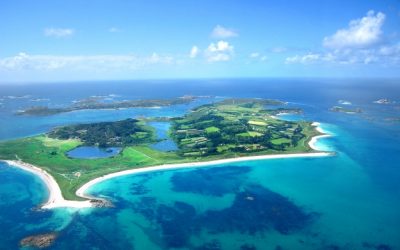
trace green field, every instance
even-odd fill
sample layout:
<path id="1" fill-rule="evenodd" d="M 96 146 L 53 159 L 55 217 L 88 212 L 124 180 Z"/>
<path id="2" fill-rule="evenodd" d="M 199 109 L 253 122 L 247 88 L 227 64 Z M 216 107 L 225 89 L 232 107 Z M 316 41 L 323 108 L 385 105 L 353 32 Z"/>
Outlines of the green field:
<path id="1" fill-rule="evenodd" d="M 276 145 L 279 145 L 289 143 L 291 143 L 291 140 L 287 138 L 277 138 L 279 139 L 275 139 L 271 140 L 271 144 L 272 143 Z"/>
<path id="2" fill-rule="evenodd" d="M 254 137 L 263 136 L 263 134 L 258 132 L 252 131 L 248 131 L 246 132 L 237 134 L 237 136 L 242 137 Z"/>
<path id="3" fill-rule="evenodd" d="M 207 127 L 205 130 L 205 132 L 209 134 L 213 133 L 217 133 L 221 130 L 218 128 L 213 126 L 211 127 Z"/>
<path id="4" fill-rule="evenodd" d="M 267 126 L 267 123 L 262 121 L 255 121 L 251 120 L 247 122 L 251 125 L 263 126 Z"/>
<path id="5" fill-rule="evenodd" d="M 173 119 L 170 134 L 180 148 L 174 152 L 163 152 L 152 149 L 148 146 L 154 142 L 154 131 L 142 121 L 127 120 L 110 123 L 95 123 L 83 126 L 74 125 L 58 128 L 46 134 L 4 142 L 0 142 L 0 159 L 9 160 L 20 159 L 25 162 L 35 165 L 45 170 L 52 175 L 60 186 L 64 197 L 71 200 L 82 200 L 74 194 L 83 184 L 95 178 L 107 174 L 124 170 L 164 164 L 215 160 L 235 157 L 255 155 L 314 152 L 307 144 L 311 137 L 319 134 L 309 122 L 289 122 L 275 119 L 270 116 L 276 111 L 264 110 L 262 102 L 256 101 L 236 99 L 199 107 L 182 117 Z M 116 144 L 124 149 L 114 157 L 98 159 L 74 159 L 66 156 L 67 152 L 81 145 L 94 145 L 104 144 L 108 146 Z M 125 137 L 115 137 L 120 134 L 122 125 Z M 107 132 L 107 136 L 98 137 L 93 135 Z M 135 127 L 126 127 L 128 123 Z"/>

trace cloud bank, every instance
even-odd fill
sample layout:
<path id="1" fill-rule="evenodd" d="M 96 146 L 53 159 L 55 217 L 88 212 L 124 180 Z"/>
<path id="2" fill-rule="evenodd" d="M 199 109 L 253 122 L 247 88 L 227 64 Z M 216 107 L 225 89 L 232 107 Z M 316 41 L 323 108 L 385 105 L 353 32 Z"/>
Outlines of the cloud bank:
<path id="1" fill-rule="evenodd" d="M 348 28 L 339 30 L 331 36 L 325 37 L 323 41 L 323 45 L 328 48 L 336 49 L 351 48 L 362 48 L 367 47 L 376 43 L 379 41 L 383 32 L 382 32 L 381 28 L 385 20 L 385 15 L 380 12 L 376 13 L 371 9 L 366 15 L 360 19 L 353 20 L 349 22 Z"/>

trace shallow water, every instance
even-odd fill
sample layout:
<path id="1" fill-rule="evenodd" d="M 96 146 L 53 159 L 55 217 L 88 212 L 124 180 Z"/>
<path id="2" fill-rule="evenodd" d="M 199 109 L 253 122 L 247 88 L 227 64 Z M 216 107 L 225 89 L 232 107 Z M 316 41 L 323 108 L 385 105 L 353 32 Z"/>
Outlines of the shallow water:
<path id="1" fill-rule="evenodd" d="M 66 153 L 68 157 L 82 159 L 91 159 L 104 158 L 108 158 L 116 155 L 120 153 L 121 149 L 121 148 L 112 147 L 108 148 L 101 148 L 93 146 L 81 146 L 71 150 Z"/>
<path id="2" fill-rule="evenodd" d="M 158 88 L 157 95 L 171 97 L 189 93 L 201 95 L 279 98 L 304 109 L 304 114 L 284 116 L 288 119 L 301 119 L 321 122 L 324 130 L 335 136 L 319 140 L 317 146 L 338 152 L 335 157 L 315 158 L 277 159 L 227 164 L 198 169 L 174 170 L 126 176 L 108 180 L 94 186 L 88 191 L 93 195 L 107 198 L 113 201 L 115 208 L 105 209 L 86 209 L 78 211 L 71 209 L 58 209 L 41 212 L 30 210 L 46 199 L 47 193 L 43 183 L 34 176 L 0 162 L 0 237 L 1 249 L 17 249 L 19 240 L 28 235 L 56 230 L 60 234 L 52 249 L 278 249 L 386 249 L 400 249 L 400 182 L 400 125 L 385 118 L 400 116 L 399 105 L 376 105 L 371 102 L 384 97 L 400 102 L 400 83 L 393 80 L 261 80 L 235 80 L 172 82 L 122 83 L 109 88 L 105 83 L 96 88 L 90 88 L 85 85 L 60 85 L 56 88 L 65 88 L 65 96 L 61 96 L 50 87 L 43 93 L 33 85 L 25 88 L 11 87 L 0 87 L 3 95 L 29 94 L 37 98 L 49 98 L 51 103 L 62 105 L 86 96 L 116 94 L 122 99 L 150 97 Z M 45 131 L 53 126 L 95 120 L 115 120 L 147 114 L 155 116 L 176 116 L 182 114 L 195 105 L 215 101 L 219 98 L 204 98 L 191 105 L 158 109 L 99 110 L 73 112 L 47 117 L 20 117 L 12 115 L 12 111 L 30 104 L 28 99 L 7 99 L 0 111 L 1 120 L 0 137 L 4 139 L 25 136 Z M 358 116 L 328 111 L 340 99 L 348 100 L 365 111 Z M 81 90 L 73 92 L 74 88 Z"/>
<path id="3" fill-rule="evenodd" d="M 160 141 L 149 146 L 152 148 L 161 151 L 174 151 L 178 149 L 177 145 L 176 144 L 172 139 L 168 137 L 168 132 L 171 126 L 170 122 L 149 122 L 148 125 L 152 126 L 156 131 L 156 139 L 160 140 Z"/>

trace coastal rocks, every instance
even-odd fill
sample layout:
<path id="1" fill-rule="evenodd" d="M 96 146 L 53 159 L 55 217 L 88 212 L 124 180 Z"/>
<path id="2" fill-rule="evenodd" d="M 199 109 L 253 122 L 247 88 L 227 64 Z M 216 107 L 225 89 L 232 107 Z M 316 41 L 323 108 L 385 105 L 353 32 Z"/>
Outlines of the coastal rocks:
<path id="1" fill-rule="evenodd" d="M 57 233 L 53 233 L 55 232 L 51 233 L 48 233 L 30 236 L 23 238 L 20 242 L 20 246 L 22 247 L 26 247 L 45 248 L 51 246 L 57 237 Z"/>
<path id="2" fill-rule="evenodd" d="M 94 206 L 92 207 L 99 208 L 107 208 L 114 207 L 114 205 L 110 201 L 103 199 L 92 199 L 91 201 L 90 199 L 90 203 Z"/>

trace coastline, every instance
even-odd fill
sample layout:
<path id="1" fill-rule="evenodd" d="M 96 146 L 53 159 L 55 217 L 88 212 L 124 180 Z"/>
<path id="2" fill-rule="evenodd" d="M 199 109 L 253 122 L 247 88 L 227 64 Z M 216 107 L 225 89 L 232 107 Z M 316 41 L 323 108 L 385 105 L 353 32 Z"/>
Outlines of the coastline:
<path id="1" fill-rule="evenodd" d="M 48 199 L 45 203 L 40 206 L 43 209 L 49 209 L 61 207 L 86 208 L 93 206 L 90 200 L 80 201 L 65 200 L 62 194 L 61 190 L 59 186 L 53 177 L 44 170 L 38 167 L 28 163 L 23 162 L 19 160 L 2 160 L 9 165 L 19 168 L 37 175 L 44 181 L 49 191 L 49 195 Z"/>
<path id="2" fill-rule="evenodd" d="M 126 175 L 136 174 L 149 172 L 199 167 L 205 167 L 213 165 L 247 161 L 251 161 L 271 159 L 296 158 L 311 157 L 321 157 L 332 156 L 333 152 L 320 152 L 306 153 L 280 154 L 253 156 L 249 156 L 200 162 L 183 163 L 159 165 L 127 170 L 108 174 L 89 181 L 79 188 L 76 192 L 77 196 L 88 199 L 84 201 L 78 201 L 66 200 L 62 195 L 61 189 L 53 177 L 44 170 L 34 165 L 17 160 L 2 160 L 8 164 L 8 165 L 18 167 L 37 175 L 44 181 L 49 191 L 49 198 L 45 203 L 41 205 L 41 209 L 48 209 L 64 207 L 77 208 L 87 208 L 94 207 L 93 200 L 102 200 L 86 194 L 86 191 L 92 186 L 100 182 L 110 179 Z M 319 138 L 329 137 L 332 135 L 326 133 L 320 126 L 320 123 L 316 122 L 312 123 L 314 127 L 315 125 L 318 132 L 322 133 L 322 135 L 312 137 L 308 144 L 313 150 L 320 151 L 315 145 Z"/>
<path id="3" fill-rule="evenodd" d="M 312 137 L 308 144 L 312 149 L 317 151 L 321 150 L 316 146 L 317 140 L 323 138 L 329 137 L 333 136 L 326 131 L 325 131 L 321 128 L 321 124 L 318 122 L 313 122 L 311 125 L 316 127 L 316 130 L 322 134 L 317 136 Z"/>

